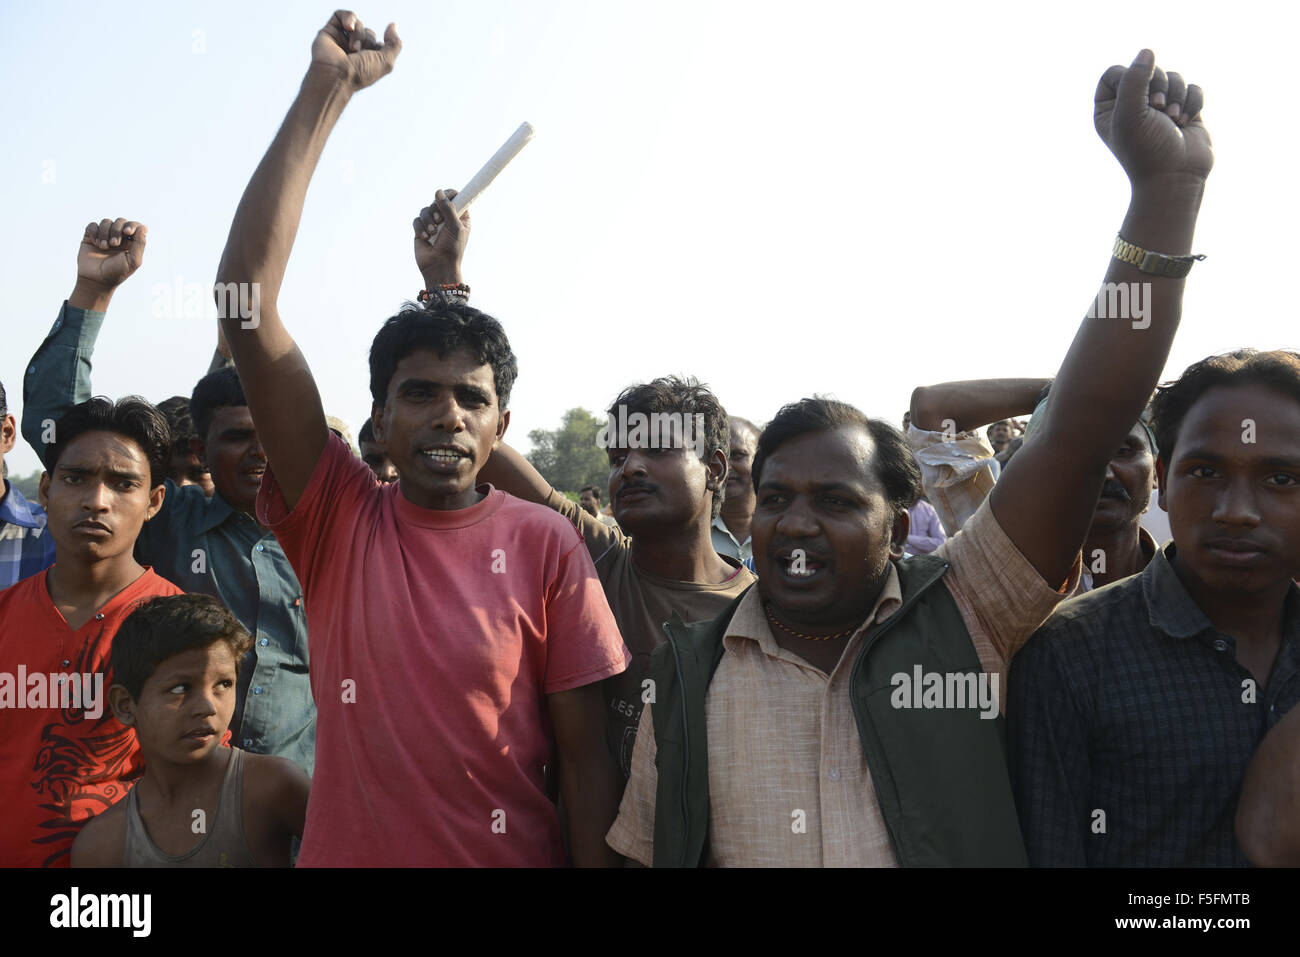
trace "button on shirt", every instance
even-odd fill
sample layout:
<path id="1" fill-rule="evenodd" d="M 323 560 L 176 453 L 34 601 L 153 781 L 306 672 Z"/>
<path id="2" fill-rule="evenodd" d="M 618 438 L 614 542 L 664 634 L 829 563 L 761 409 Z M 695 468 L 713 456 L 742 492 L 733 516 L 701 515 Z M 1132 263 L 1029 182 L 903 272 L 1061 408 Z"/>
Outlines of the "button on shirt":
<path id="1" fill-rule="evenodd" d="M 136 545 L 136 559 L 185 591 L 212 595 L 222 600 L 255 640 L 241 667 L 235 714 L 229 727 L 243 749 L 290 758 L 311 775 L 314 764 L 316 708 L 310 690 L 306 622 L 298 579 L 273 534 L 262 530 L 251 517 L 232 508 L 217 492 L 209 500 L 198 486 L 179 487 L 167 479 L 164 505 L 153 519 L 145 523 Z M 105 314 L 65 305 L 54 328 L 31 361 L 24 384 L 23 435 L 40 451 L 41 420 L 59 418 L 75 404 L 90 398 L 90 356 Z"/>
<path id="2" fill-rule="evenodd" d="M 55 555 L 55 542 L 47 530 L 47 515 L 40 505 L 28 501 L 18 489 L 7 480 L 3 480 L 4 497 L 0 501 L 0 589 L 6 588 L 18 581 L 38 573 L 53 564 Z"/>
<path id="3" fill-rule="evenodd" d="M 1249 865 L 1235 838 L 1234 821 L 1243 774 L 1262 738 L 1300 699 L 1300 588 L 1292 584 L 1285 602 L 1282 640 L 1266 686 L 1260 689 L 1251 673 L 1237 662 L 1235 638 L 1218 631 L 1181 583 L 1171 561 L 1176 552 L 1172 542 L 1156 555 L 1142 573 L 1065 603 L 1020 652 L 1013 667 L 1008 729 L 1013 784 L 1031 866 L 1244 867 Z"/>

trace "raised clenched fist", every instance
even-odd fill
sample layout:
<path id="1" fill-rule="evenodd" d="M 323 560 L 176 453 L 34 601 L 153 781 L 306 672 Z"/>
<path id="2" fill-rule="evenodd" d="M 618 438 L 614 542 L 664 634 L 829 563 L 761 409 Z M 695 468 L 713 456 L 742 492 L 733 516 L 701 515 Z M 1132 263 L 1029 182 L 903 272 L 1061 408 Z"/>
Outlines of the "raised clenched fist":
<path id="1" fill-rule="evenodd" d="M 340 10 L 335 12 L 329 21 L 318 33 L 312 46 L 312 63 L 336 69 L 357 90 L 371 85 L 391 71 L 402 45 L 393 22 L 386 28 L 382 44 L 377 40 L 374 31 L 365 28 L 353 12 Z"/>
<path id="2" fill-rule="evenodd" d="M 1130 67 L 1112 66 L 1103 75 L 1096 89 L 1094 119 L 1098 134 L 1122 165 L 1135 187 L 1162 181 L 1205 180 L 1213 164 L 1212 143 L 1199 115 L 1205 98 L 1199 86 L 1186 84 L 1179 74 L 1165 72 L 1156 66 L 1154 52 L 1142 49 Z"/>
<path id="3" fill-rule="evenodd" d="M 115 220 L 104 219 L 98 223 L 92 222 L 87 225 L 79 248 L 77 259 L 78 280 L 91 283 L 109 292 L 131 276 L 141 266 L 146 243 L 147 229 L 143 224 L 119 218 Z"/>

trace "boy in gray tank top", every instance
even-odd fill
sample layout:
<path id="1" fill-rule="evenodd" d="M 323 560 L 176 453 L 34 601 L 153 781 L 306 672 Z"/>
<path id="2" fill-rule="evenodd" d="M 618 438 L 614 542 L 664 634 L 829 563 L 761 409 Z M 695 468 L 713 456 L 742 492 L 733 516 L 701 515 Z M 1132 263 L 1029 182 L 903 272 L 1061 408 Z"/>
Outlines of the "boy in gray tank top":
<path id="1" fill-rule="evenodd" d="M 251 644 L 251 637 L 219 600 L 205 594 L 184 594 L 142 603 L 122 624 L 113 640 L 109 702 L 120 722 L 135 729 L 146 771 L 127 796 L 86 823 L 72 848 L 72 867 L 230 867 L 289 866 L 292 838 L 301 836 L 311 780 L 292 760 L 252 753 L 227 746 L 241 659 Z"/>

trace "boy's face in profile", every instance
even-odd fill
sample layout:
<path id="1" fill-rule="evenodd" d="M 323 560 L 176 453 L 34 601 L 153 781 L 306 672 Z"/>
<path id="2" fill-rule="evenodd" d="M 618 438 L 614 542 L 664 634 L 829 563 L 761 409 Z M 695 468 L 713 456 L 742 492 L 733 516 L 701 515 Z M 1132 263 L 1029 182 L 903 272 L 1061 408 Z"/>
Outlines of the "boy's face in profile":
<path id="1" fill-rule="evenodd" d="M 226 641 L 218 641 L 205 648 L 189 650 L 164 659 L 146 681 L 138 700 L 133 700 L 122 685 L 114 685 L 109 694 L 115 712 L 123 723 L 134 727 L 147 761 L 162 760 L 181 765 L 200 763 L 218 747 L 234 713 L 237 681 L 236 662 Z"/>

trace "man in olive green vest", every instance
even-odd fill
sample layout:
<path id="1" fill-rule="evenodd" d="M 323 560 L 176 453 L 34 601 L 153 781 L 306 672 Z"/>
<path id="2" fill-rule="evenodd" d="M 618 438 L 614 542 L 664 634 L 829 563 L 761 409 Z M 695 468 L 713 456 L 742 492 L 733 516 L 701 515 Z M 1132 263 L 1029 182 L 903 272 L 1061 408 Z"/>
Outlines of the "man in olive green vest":
<path id="1" fill-rule="evenodd" d="M 757 498 L 751 533 L 759 581 L 716 620 L 688 626 L 674 621 L 652 660 L 651 706 L 642 713 L 628 787 L 607 842 L 627 859 L 654 866 L 834 866 L 1023 865 L 1026 861 L 1007 776 L 1002 719 L 1008 662 L 1079 578 L 1079 554 L 1109 461 L 1156 384 L 1176 331 L 1203 176 L 1204 153 L 1188 147 L 1182 128 L 1198 124 L 1199 90 L 1156 69 L 1152 52 L 1143 50 L 1129 68 L 1111 67 L 1097 88 L 1096 130 L 1130 176 L 1133 194 L 1105 282 L 1142 286 L 1142 317 L 1099 315 L 1091 308 L 1060 367 L 1040 439 L 1025 446 L 965 527 L 931 555 L 902 560 L 911 506 L 920 490 L 919 469 L 896 429 L 843 403 L 811 398 L 783 407 L 761 436 L 752 471 Z M 1035 259 L 1006 255 L 996 270 L 999 288 L 1010 288 Z"/>

